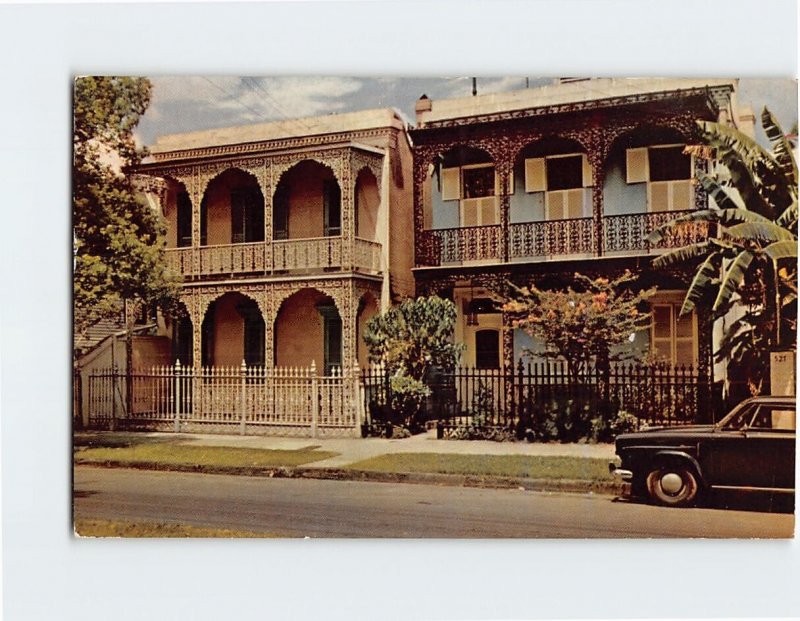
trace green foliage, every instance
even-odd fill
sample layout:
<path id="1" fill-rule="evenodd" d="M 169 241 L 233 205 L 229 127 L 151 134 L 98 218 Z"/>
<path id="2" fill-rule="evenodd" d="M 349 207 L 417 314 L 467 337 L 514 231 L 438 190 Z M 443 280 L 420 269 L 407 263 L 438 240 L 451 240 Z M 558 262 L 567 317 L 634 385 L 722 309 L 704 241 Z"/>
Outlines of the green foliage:
<path id="1" fill-rule="evenodd" d="M 576 378 L 594 362 L 611 360 L 611 348 L 629 339 L 630 335 L 649 326 L 650 313 L 640 310 L 655 292 L 654 288 L 635 292 L 632 285 L 635 279 L 628 271 L 614 281 L 603 278 L 591 279 L 580 274 L 575 274 L 576 281 L 584 286 L 579 290 L 574 289 L 542 291 L 534 286 L 519 288 L 511 285 L 514 295 L 503 307 L 505 311 L 512 313 L 514 327 L 523 329 L 531 336 L 544 342 L 547 348 L 545 356 L 565 358 L 571 377 Z"/>
<path id="2" fill-rule="evenodd" d="M 129 177 L 123 172 L 130 166 L 138 164 L 145 153 L 136 146 L 133 131 L 149 103 L 151 88 L 149 80 L 138 78 L 100 77 L 82 77 L 75 80 L 74 91 L 73 180 L 74 313 L 76 331 L 81 332 L 100 318 L 120 312 L 124 300 L 155 304 L 167 310 L 173 309 L 179 288 L 177 277 L 168 273 L 163 255 L 165 229 L 159 215 L 139 200 Z"/>
<path id="3" fill-rule="evenodd" d="M 421 381 L 429 368 L 433 366 L 448 370 L 453 369 L 457 363 L 462 349 L 461 345 L 453 344 L 452 339 L 456 317 L 456 309 L 453 302 L 434 296 L 408 300 L 384 313 L 374 316 L 367 324 L 363 337 L 368 349 L 371 361 L 382 364 L 392 375 L 399 373 Z"/>
<path id="4" fill-rule="evenodd" d="M 696 272 L 687 292 L 681 313 L 689 313 L 700 303 L 708 303 L 716 317 L 726 314 L 734 304 L 744 304 L 750 308 L 728 327 L 717 356 L 719 361 L 727 354 L 735 367 L 744 371 L 752 392 L 760 392 L 768 368 L 765 357 L 768 350 L 778 345 L 793 345 L 796 339 L 797 243 L 798 217 L 798 175 L 792 147 L 771 113 L 765 107 L 761 121 L 772 148 L 768 150 L 731 126 L 709 122 L 699 122 L 705 147 L 691 147 L 692 152 L 707 158 L 713 155 L 716 166 L 711 174 L 699 174 L 699 181 L 712 200 L 711 207 L 678 218 L 652 233 L 647 240 L 656 244 L 672 230 L 688 222 L 706 222 L 716 234 L 704 242 L 680 248 L 664 254 L 654 261 L 654 266 L 666 268 L 686 262 L 697 262 Z"/>
<path id="5" fill-rule="evenodd" d="M 402 416 L 408 424 L 413 424 L 421 406 L 431 391 L 424 383 L 430 368 L 435 367 L 445 370 L 452 370 L 457 363 L 462 347 L 452 342 L 456 316 L 455 306 L 451 301 L 432 296 L 406 301 L 382 314 L 374 316 L 367 324 L 363 337 L 368 349 L 371 361 L 382 365 L 391 378 L 392 410 L 395 416 Z"/>

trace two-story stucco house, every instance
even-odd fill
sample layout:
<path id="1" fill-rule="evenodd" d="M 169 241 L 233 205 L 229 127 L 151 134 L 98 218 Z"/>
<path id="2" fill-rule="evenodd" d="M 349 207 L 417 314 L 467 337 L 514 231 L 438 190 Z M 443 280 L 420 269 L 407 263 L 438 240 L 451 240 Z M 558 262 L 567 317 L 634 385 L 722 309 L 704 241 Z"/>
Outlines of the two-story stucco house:
<path id="1" fill-rule="evenodd" d="M 396 299 L 413 295 L 412 161 L 405 120 L 395 110 L 381 109 L 163 136 L 150 148 L 151 161 L 140 166 L 136 173 L 160 180 L 154 202 L 167 221 L 168 262 L 182 275 L 185 317 L 164 326 L 171 345 L 170 357 L 185 366 L 252 366 L 309 367 L 312 361 L 321 374 L 343 365 L 366 364 L 367 354 L 359 335 L 368 319 Z"/>
<path id="2" fill-rule="evenodd" d="M 752 132 L 752 112 L 737 112 L 735 80 L 627 79 L 567 79 L 538 88 L 446 100 L 418 99 L 416 126 L 411 132 L 414 148 L 415 281 L 418 294 L 437 293 L 455 301 L 459 312 L 456 339 L 465 343 L 465 364 L 483 369 L 512 365 L 524 351 L 542 347 L 519 330 L 504 330 L 510 321 L 489 298 L 507 281 L 549 288 L 568 285 L 576 272 L 592 276 L 615 276 L 627 269 L 640 276 L 642 286 L 658 285 L 659 292 L 652 302 L 653 319 L 650 330 L 632 336 L 631 348 L 648 351 L 675 365 L 692 365 L 707 376 L 712 372 L 713 325 L 708 312 L 678 317 L 690 273 L 651 270 L 652 259 L 665 250 L 703 239 L 709 232 L 701 226 L 689 225 L 657 248 L 644 241 L 649 232 L 682 213 L 706 207 L 708 198 L 692 177 L 707 163 L 684 153 L 684 146 L 698 142 L 697 120 L 720 120 Z"/>

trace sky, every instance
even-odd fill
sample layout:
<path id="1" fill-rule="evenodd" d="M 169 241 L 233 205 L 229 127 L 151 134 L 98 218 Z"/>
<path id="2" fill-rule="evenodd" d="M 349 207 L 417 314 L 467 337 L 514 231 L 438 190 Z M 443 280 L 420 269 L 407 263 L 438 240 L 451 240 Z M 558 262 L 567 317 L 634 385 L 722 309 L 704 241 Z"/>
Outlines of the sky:
<path id="1" fill-rule="evenodd" d="M 152 100 L 135 133 L 141 144 L 150 145 L 160 135 L 366 109 L 388 107 L 398 108 L 413 122 L 415 101 L 424 93 L 433 99 L 469 96 L 472 90 L 471 77 L 431 78 L 377 78 L 324 76 L 318 77 L 161 76 L 150 78 L 153 84 Z M 797 118 L 797 86 L 792 79 L 756 79 L 742 78 L 740 82 L 739 103 L 751 105 L 758 115 L 765 105 L 771 109 L 787 133 Z M 478 94 L 514 90 L 529 87 L 552 83 L 552 78 L 501 77 L 497 78 L 477 78 Z M 759 127 L 761 142 L 766 140 Z"/>

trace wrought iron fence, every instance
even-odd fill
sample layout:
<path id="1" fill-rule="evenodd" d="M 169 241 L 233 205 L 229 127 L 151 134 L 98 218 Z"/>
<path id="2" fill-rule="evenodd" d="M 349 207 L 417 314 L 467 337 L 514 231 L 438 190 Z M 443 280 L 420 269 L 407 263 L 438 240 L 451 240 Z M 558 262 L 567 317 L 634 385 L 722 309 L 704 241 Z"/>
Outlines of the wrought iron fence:
<path id="1" fill-rule="evenodd" d="M 533 431 L 535 435 L 552 439 L 578 439 L 599 419 L 608 425 L 622 415 L 639 427 L 646 425 L 671 425 L 714 421 L 710 397 L 710 382 L 690 366 L 648 365 L 613 363 L 604 371 L 594 368 L 573 377 L 564 362 L 544 362 L 524 364 L 520 361 L 514 369 L 491 369 L 461 368 L 433 373 L 425 380 L 430 392 L 419 415 L 423 421 L 436 421 L 440 428 L 475 427 L 479 428 L 498 427 L 513 429 L 521 435 Z M 391 422 L 393 396 L 389 375 L 379 368 L 362 371 L 364 408 L 372 422 Z"/>

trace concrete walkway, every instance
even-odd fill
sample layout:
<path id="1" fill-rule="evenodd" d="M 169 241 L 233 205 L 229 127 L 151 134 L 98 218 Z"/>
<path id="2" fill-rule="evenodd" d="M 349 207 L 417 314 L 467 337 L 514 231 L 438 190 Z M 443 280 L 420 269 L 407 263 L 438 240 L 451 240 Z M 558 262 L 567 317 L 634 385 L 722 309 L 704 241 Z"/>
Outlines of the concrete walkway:
<path id="1" fill-rule="evenodd" d="M 563 456 L 610 459 L 615 457 L 613 444 L 574 444 L 477 441 L 468 440 L 437 440 L 433 431 L 402 439 L 362 438 L 302 438 L 179 433 L 136 433 L 137 438 L 167 439 L 177 440 L 190 445 L 269 449 L 296 450 L 312 446 L 339 454 L 335 457 L 307 464 L 305 468 L 338 468 L 360 461 L 386 454 L 403 453 L 428 453 L 493 455 Z"/>

